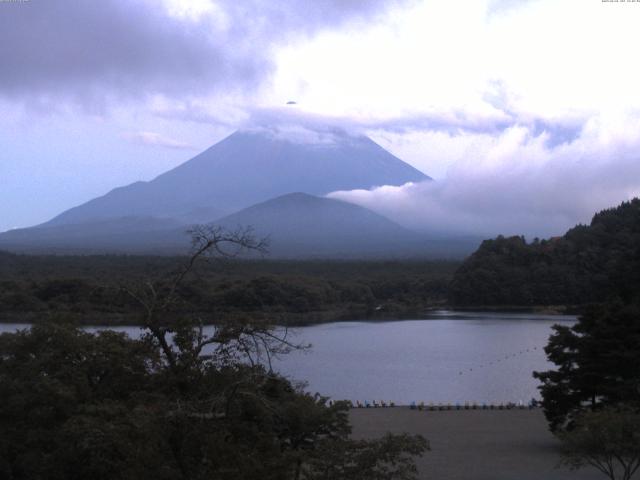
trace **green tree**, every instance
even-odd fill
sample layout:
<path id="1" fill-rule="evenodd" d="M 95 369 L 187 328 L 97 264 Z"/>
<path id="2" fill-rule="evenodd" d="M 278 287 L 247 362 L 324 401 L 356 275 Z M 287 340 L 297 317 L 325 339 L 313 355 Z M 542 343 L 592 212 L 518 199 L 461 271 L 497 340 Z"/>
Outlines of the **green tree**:
<path id="1" fill-rule="evenodd" d="M 633 404 L 640 402 L 640 309 L 633 305 L 609 304 L 591 307 L 573 327 L 556 325 L 545 350 L 550 361 L 556 365 L 556 369 L 543 372 L 534 372 L 534 377 L 542 382 L 540 389 L 543 399 L 542 404 L 552 432 L 571 427 L 576 417 L 586 410 L 594 410 L 606 405 Z"/>
<path id="2" fill-rule="evenodd" d="M 594 216 L 590 225 L 578 225 L 566 232 L 565 236 L 527 243 L 523 237 L 502 237 L 484 241 L 472 255 L 468 257 L 456 273 L 450 285 L 449 298 L 452 303 L 462 305 L 583 305 L 593 302 L 605 302 L 618 297 L 627 303 L 640 302 L 640 199 L 636 198 L 617 207 L 599 212 Z"/>
<path id="3" fill-rule="evenodd" d="M 407 435 L 394 435 L 388 434 L 379 439 L 373 440 L 352 440 L 344 437 L 337 439 L 325 439 L 320 442 L 314 456 L 306 461 L 303 469 L 299 478 L 306 480 L 385 480 L 389 479 L 406 480 L 414 479 L 418 472 L 413 457 L 421 455 L 424 451 L 429 449 L 429 444 L 424 438 Z"/>
<path id="4" fill-rule="evenodd" d="M 576 421 L 575 428 L 559 435 L 563 446 L 563 463 L 574 469 L 591 466 L 599 470 L 611 480 L 630 480 L 640 466 L 640 415 L 637 411 L 620 409 L 607 408 L 602 410 L 583 414 Z"/>

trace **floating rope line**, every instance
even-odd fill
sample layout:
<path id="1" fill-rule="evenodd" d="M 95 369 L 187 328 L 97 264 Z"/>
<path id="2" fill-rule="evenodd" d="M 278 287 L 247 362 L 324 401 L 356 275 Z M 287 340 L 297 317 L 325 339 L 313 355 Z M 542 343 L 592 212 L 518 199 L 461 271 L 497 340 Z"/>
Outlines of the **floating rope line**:
<path id="1" fill-rule="evenodd" d="M 515 353 L 511 353 L 507 354 L 503 357 L 498 358 L 491 361 L 487 364 L 481 364 L 475 368 L 479 369 L 481 368 L 485 368 L 485 366 L 489 366 L 508 360 L 532 351 L 537 350 L 537 347 L 530 347 Z M 465 371 L 472 372 L 474 368 L 470 367 Z M 460 370 L 458 375 L 464 375 L 464 370 Z"/>

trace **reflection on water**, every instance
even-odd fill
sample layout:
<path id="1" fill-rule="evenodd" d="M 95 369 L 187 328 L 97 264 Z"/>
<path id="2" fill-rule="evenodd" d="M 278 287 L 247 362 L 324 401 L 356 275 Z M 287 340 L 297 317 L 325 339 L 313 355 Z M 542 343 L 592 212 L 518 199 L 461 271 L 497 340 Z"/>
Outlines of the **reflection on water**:
<path id="1" fill-rule="evenodd" d="M 533 397 L 539 398 L 536 380 L 532 378 L 531 371 L 548 369 L 544 351 L 553 323 L 575 323 L 575 317 L 528 314 L 438 311 L 421 320 L 331 323 L 298 328 L 291 332 L 298 343 L 312 343 L 312 350 L 305 352 L 294 352 L 275 361 L 275 368 L 294 380 L 306 380 L 309 384 L 308 389 L 336 399 L 391 401 L 404 405 L 414 401 L 453 403 L 464 402 L 490 403 L 527 401 Z M 139 335 L 140 329 L 136 327 L 117 327 L 117 331 L 124 331 L 133 336 Z M 0 324 L 0 331 L 13 331 L 26 325 Z"/>

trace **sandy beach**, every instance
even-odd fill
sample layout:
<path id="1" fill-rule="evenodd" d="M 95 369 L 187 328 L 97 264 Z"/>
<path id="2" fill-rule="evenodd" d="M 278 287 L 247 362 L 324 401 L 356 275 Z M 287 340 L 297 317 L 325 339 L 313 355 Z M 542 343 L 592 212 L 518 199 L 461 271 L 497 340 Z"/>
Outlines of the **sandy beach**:
<path id="1" fill-rule="evenodd" d="M 548 430 L 542 411 L 538 410 L 488 410 L 426 411 L 412 410 L 407 407 L 375 408 L 352 409 L 350 414 L 354 438 L 367 438 L 380 436 L 387 432 L 421 434 L 430 441 L 431 449 L 418 462 L 421 479 L 440 480 L 538 480 L 604 479 L 603 475 L 590 467 L 577 471 L 570 471 L 566 467 L 556 468 L 559 459 L 558 443 Z"/>

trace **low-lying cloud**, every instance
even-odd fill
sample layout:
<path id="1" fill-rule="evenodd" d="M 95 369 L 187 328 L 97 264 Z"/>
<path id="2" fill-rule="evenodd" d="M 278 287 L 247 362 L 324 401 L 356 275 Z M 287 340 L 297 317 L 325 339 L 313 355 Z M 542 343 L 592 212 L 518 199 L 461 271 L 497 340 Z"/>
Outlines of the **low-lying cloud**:
<path id="1" fill-rule="evenodd" d="M 576 223 L 588 223 L 596 211 L 613 206 L 640 194 L 640 115 L 629 114 L 612 117 L 597 116 L 587 120 L 577 137 L 560 143 L 551 142 L 549 133 L 525 126 L 513 125 L 499 135 L 479 134 L 462 159 L 451 165 L 445 178 L 439 181 L 399 186 L 383 186 L 367 191 L 334 192 L 328 196 L 362 205 L 412 228 L 425 231 L 480 235 L 485 236 L 524 234 L 530 237 L 560 235 Z"/>

